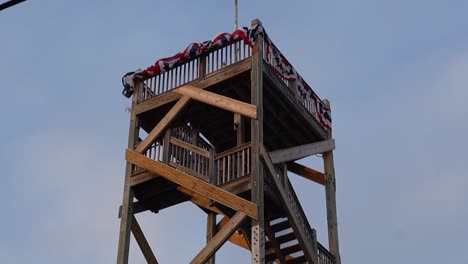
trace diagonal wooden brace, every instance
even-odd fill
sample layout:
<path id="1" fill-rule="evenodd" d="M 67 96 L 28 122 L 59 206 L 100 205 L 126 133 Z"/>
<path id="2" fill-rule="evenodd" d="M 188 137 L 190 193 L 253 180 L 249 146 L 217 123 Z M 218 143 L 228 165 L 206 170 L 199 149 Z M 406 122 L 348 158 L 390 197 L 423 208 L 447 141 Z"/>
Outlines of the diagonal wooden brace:
<path id="1" fill-rule="evenodd" d="M 136 147 L 135 151 L 141 153 L 145 152 L 150 146 L 175 118 L 181 111 L 190 101 L 190 97 L 184 95 L 170 110 L 157 125 L 153 129 L 144 140 L 140 142 L 138 146 Z"/>
<path id="2" fill-rule="evenodd" d="M 238 228 L 240 226 L 247 216 L 244 212 L 237 212 L 226 224 L 213 238 L 197 255 L 189 264 L 199 264 L 204 263 L 221 247 Z"/>
<path id="3" fill-rule="evenodd" d="M 172 92 L 180 95 L 187 96 L 193 99 L 216 107 L 220 108 L 249 117 L 253 119 L 257 119 L 257 110 L 256 106 L 221 95 L 201 89 L 195 87 L 190 85 L 185 85 L 174 90 Z"/>

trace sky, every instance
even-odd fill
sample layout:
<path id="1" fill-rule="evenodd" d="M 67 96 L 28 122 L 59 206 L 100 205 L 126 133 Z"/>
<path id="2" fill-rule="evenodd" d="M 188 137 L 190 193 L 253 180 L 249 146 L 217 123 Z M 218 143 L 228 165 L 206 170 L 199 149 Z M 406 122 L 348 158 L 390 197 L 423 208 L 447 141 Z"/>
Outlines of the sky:
<path id="1" fill-rule="evenodd" d="M 239 0 L 239 25 L 248 27 L 252 19 L 259 18 L 273 41 L 320 97 L 330 99 L 333 116 L 333 134 L 336 141 L 335 160 L 339 238 L 342 263 L 468 263 L 468 176 L 468 155 L 464 152 L 468 147 L 468 17 L 468 1 L 402 0 L 313 1 Z M 2 103 L 0 107 L 1 130 L 0 165 L 2 169 L 0 189 L 0 258 L 2 263 L 112 263 L 116 261 L 119 225 L 117 215 L 122 196 L 129 115 L 125 110 L 131 102 L 121 95 L 121 78 L 126 72 L 149 66 L 157 59 L 170 56 L 185 48 L 188 43 L 206 41 L 219 33 L 233 31 L 233 1 L 182 1 L 71 1 L 31 0 L 0 12 L 0 71 Z M 155 214 L 142 212 L 137 217 L 160 263 L 188 263 L 204 245 L 206 218 L 200 209 L 187 202 Z M 318 241 L 327 246 L 326 217 L 323 187 L 292 174 L 290 178 L 311 224 L 318 232 Z M 227 242 L 217 254 L 218 263 L 250 263 L 250 253 Z M 133 240 L 130 250 L 130 263 L 144 263 L 144 258 Z M 313 156 L 299 162 L 323 171 L 321 158 Z"/>

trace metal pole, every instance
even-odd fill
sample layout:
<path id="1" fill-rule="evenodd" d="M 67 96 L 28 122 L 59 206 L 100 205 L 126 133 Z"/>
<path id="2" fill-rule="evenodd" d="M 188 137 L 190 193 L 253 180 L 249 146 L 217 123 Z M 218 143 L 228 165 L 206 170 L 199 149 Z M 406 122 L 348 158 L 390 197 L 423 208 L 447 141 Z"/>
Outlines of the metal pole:
<path id="1" fill-rule="evenodd" d="M 235 0 L 234 18 L 234 21 L 235 31 L 238 27 L 238 0 Z"/>

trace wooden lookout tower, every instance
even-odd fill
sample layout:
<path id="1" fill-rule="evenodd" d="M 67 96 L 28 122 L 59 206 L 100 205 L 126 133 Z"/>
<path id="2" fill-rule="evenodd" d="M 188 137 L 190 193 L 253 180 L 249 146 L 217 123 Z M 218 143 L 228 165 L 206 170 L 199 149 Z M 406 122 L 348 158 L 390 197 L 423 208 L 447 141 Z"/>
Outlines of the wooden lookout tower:
<path id="1" fill-rule="evenodd" d="M 123 94 L 132 98 L 131 114 L 123 199 L 119 215 L 121 220 L 117 264 L 128 263 L 130 233 L 134 236 L 148 263 L 158 263 L 136 219 L 138 213 L 149 210 L 156 213 L 165 208 L 189 201 L 201 208 L 207 215 L 207 242 L 190 263 L 215 263 L 215 252 L 227 241 L 249 250 L 252 263 L 279 263 L 340 264 L 335 196 L 335 178 L 332 152 L 335 146 L 331 131 L 330 107 L 328 101 L 319 98 L 273 43 L 258 20 L 254 20 L 250 28 L 239 28 L 231 34 L 224 33 L 217 36 L 211 41 L 190 44 L 185 50 L 172 57 L 159 60 L 151 67 L 126 74 L 122 80 L 125 88 Z M 315 230 L 307 218 L 288 178 L 288 172 L 302 176 L 324 186 L 328 227 L 328 249 L 317 241 Z M 324 166 L 323 173 L 299 164 L 295 160 L 316 154 L 323 154 Z"/>

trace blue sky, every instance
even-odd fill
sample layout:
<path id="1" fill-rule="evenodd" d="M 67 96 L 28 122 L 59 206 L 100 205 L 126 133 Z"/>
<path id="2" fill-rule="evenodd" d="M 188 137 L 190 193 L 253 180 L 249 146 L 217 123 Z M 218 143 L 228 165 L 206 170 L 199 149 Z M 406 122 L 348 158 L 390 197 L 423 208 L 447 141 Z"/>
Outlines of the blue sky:
<path id="1" fill-rule="evenodd" d="M 250 25 L 251 19 L 260 18 L 273 41 L 320 96 L 331 100 L 337 146 L 335 153 L 340 244 L 343 263 L 468 263 L 468 201 L 467 188 L 468 108 L 468 36 L 467 1 L 370 1 L 239 1 L 240 25 Z M 119 226 L 117 211 L 122 196 L 124 169 L 124 151 L 127 140 L 129 114 L 123 110 L 131 103 L 121 95 L 120 77 L 126 72 L 152 64 L 158 58 L 170 56 L 183 49 L 190 42 L 207 40 L 220 32 L 233 30 L 233 1 L 112 1 L 43 1 L 26 2 L 0 13 L 0 72 L 3 102 L 0 106 L 1 135 L 0 162 L 2 169 L 0 189 L 1 209 L 0 259 L 5 263 L 111 263 L 115 261 Z M 144 213 L 138 217 L 160 263 L 186 263 L 203 247 L 205 216 L 198 208 L 187 203 L 156 214 Z M 290 175 L 312 225 L 317 228 L 319 240 L 326 245 L 326 222 L 323 189 L 310 182 Z M 250 254 L 227 243 L 218 254 L 219 263 L 248 263 Z M 143 263 L 143 258 L 134 242 L 131 247 L 131 263 Z M 301 162 L 321 170 L 321 159 L 312 156 Z"/>

